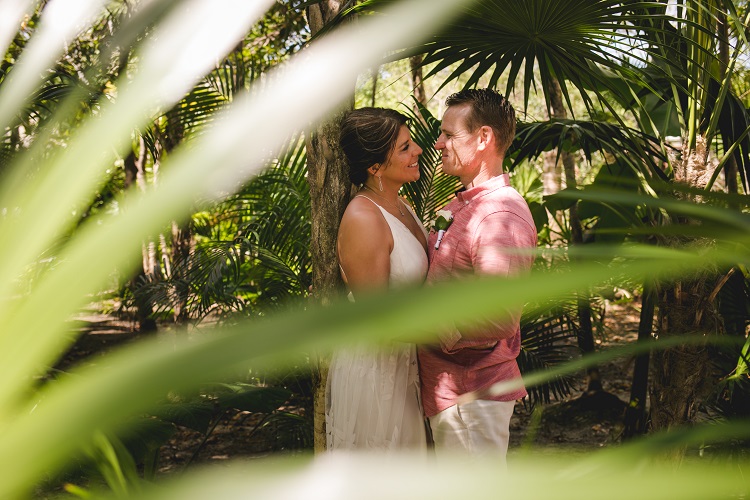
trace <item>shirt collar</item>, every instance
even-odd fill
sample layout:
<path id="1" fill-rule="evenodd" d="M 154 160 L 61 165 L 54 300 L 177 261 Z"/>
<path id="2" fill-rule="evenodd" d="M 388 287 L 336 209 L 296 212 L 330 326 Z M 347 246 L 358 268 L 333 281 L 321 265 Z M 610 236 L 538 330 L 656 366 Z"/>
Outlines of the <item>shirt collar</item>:
<path id="1" fill-rule="evenodd" d="M 503 187 L 510 186 L 509 174 L 505 173 L 498 176 L 493 177 L 480 184 L 467 189 L 461 190 L 456 193 L 457 199 L 463 203 L 467 203 L 478 197 L 496 189 Z"/>

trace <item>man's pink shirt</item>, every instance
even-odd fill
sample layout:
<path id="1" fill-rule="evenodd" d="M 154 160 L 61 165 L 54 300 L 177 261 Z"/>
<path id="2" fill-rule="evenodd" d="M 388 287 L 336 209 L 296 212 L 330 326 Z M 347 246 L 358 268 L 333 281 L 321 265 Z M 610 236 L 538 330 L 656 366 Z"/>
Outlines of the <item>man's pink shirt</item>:
<path id="1" fill-rule="evenodd" d="M 527 202 L 510 184 L 508 174 L 503 174 L 459 193 L 444 209 L 451 211 L 454 219 L 436 251 L 437 232 L 431 231 L 428 243 L 430 264 L 427 280 L 427 284 L 468 275 L 518 275 L 529 271 L 533 262 L 533 255 L 507 249 L 536 248 L 537 233 Z M 487 322 L 487 326 L 467 332 L 460 332 L 453 327 L 440 334 L 440 345 L 418 346 L 423 403 L 426 416 L 430 417 L 455 404 L 458 397 L 466 393 L 487 388 L 495 383 L 521 377 L 516 360 L 520 350 L 520 310 L 508 311 L 499 303 L 498 308 L 511 317 L 501 322 Z M 513 392 L 483 399 L 510 401 L 524 397 L 528 393 L 522 388 Z M 494 341 L 498 344 L 492 349 L 477 349 L 472 347 L 482 346 Z"/>

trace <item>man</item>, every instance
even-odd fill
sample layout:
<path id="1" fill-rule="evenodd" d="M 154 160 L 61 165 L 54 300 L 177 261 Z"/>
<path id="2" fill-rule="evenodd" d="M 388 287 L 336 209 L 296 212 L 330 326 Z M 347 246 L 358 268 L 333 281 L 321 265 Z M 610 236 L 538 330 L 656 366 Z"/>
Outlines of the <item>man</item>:
<path id="1" fill-rule="evenodd" d="M 428 246 L 430 263 L 427 282 L 432 283 L 466 275 L 516 275 L 529 271 L 533 261 L 532 253 L 517 250 L 536 248 L 537 234 L 528 205 L 520 194 L 510 186 L 508 174 L 503 171 L 504 156 L 515 134 L 515 113 L 510 103 L 501 95 L 489 89 L 470 89 L 451 95 L 447 100 L 439 137 L 434 147 L 442 152 L 443 172 L 459 178 L 464 187 L 444 209 L 451 213 L 452 223 L 440 238 L 432 231 Z M 452 328 L 440 334 L 440 344 L 420 346 L 418 352 L 424 410 L 430 422 L 437 454 L 444 450 L 460 450 L 473 454 L 491 452 L 504 458 L 507 452 L 510 420 L 516 400 L 527 395 L 524 388 L 497 397 L 480 393 L 480 399 L 458 404 L 459 397 L 467 393 L 487 389 L 495 383 L 521 377 L 516 360 L 520 349 L 520 310 L 507 311 L 502 322 L 485 321 L 481 327 L 467 331 Z"/>

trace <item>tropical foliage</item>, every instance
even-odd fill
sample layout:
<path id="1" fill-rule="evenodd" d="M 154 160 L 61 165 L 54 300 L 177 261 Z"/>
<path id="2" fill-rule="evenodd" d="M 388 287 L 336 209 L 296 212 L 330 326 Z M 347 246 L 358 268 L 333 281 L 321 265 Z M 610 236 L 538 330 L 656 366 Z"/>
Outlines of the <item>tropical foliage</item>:
<path id="1" fill-rule="evenodd" d="M 312 355 L 354 339 L 405 336 L 426 342 L 446 320 L 461 325 L 504 306 L 525 306 L 525 381 L 537 401 L 546 402 L 569 391 L 566 376 L 606 359 L 654 352 L 651 411 L 684 405 L 685 412 L 642 440 L 584 457 L 568 453 L 561 461 L 543 460 L 531 449 L 521 450 L 503 489 L 517 497 L 648 497 L 739 498 L 747 494 L 748 325 L 747 110 L 743 104 L 746 4 L 732 1 L 630 2 L 576 0 L 368 1 L 342 13 L 362 16 L 354 23 L 333 23 L 310 42 L 304 12 L 316 1 L 52 1 L 4 2 L 0 38 L 7 48 L 0 70 L 0 209 L 0 297 L 0 371 L 0 470 L 5 471 L 0 498 L 57 494 L 72 464 L 93 464 L 107 487 L 99 491 L 95 482 L 67 486 L 67 494 L 190 498 L 211 495 L 382 497 L 496 497 L 497 490 L 462 480 L 469 475 L 494 477 L 495 461 L 468 464 L 458 456 L 428 467 L 412 457 L 310 458 L 262 460 L 163 481 L 156 473 L 154 450 L 177 425 L 196 428 L 206 436 L 231 408 L 256 413 L 303 448 L 310 445 L 309 429 L 285 409 L 296 370 L 308 371 Z M 579 95 L 586 111 L 572 118 L 521 122 L 507 165 L 520 189 L 532 202 L 540 232 L 550 234 L 574 204 L 590 236 L 583 245 L 556 244 L 538 255 L 536 272 L 522 280 L 475 279 L 374 297 L 351 305 L 342 298 L 323 308 L 306 299 L 315 265 L 310 256 L 310 194 L 304 132 L 350 99 L 357 76 L 386 61 L 423 52 L 427 78 L 446 88 L 459 79 L 466 85 L 500 85 L 527 105 L 538 87 L 550 109 L 555 81 L 571 114 Z M 656 282 L 658 338 L 579 358 L 542 346 L 564 344 L 577 328 L 574 297 L 616 284 L 631 287 Z M 77 339 L 68 319 L 114 283 L 147 318 L 176 321 L 170 336 L 152 335 L 65 372 L 53 368 Z M 456 182 L 441 175 L 429 147 L 440 124 L 424 102 L 412 118 L 415 136 L 423 146 L 422 179 L 404 190 L 425 222 L 454 191 Z M 559 155 L 582 152 L 590 174 L 581 186 L 541 197 L 534 162 L 543 154 Z M 679 466 L 660 460 L 667 451 L 700 450 Z M 685 355 L 699 356 L 701 369 L 683 373 Z M 699 408 L 715 423 L 694 426 Z M 670 391 L 687 389 L 687 398 Z"/>

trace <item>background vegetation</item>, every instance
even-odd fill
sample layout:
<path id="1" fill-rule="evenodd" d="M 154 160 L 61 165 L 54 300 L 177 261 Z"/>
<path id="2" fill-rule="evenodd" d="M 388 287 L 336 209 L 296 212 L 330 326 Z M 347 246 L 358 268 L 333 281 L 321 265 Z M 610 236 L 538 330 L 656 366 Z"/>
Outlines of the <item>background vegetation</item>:
<path id="1" fill-rule="evenodd" d="M 532 405 L 569 396 L 568 375 L 586 371 L 586 400 L 607 405 L 598 365 L 617 356 L 637 356 L 622 444 L 589 456 L 541 457 L 531 449 L 519 454 L 502 490 L 517 497 L 628 497 L 743 498 L 747 496 L 748 382 L 748 147 L 746 3 L 741 1 L 439 0 L 324 2 L 295 0 L 221 1 L 49 1 L 1 2 L 0 143 L 0 365 L 0 440 L 1 498 L 76 496 L 180 498 L 239 495 L 355 497 L 495 497 L 498 489 L 463 478 L 495 477 L 497 464 L 468 462 L 460 456 L 429 466 L 413 456 L 342 458 L 309 453 L 320 430 L 313 423 L 327 352 L 351 339 L 409 336 L 425 342 L 445 321 L 466 322 L 501 305 L 525 305 L 523 367 Z M 530 203 L 541 238 L 535 273 L 525 280 L 480 279 L 379 296 L 352 305 L 343 300 L 331 243 L 351 188 L 335 142 L 338 116 L 350 106 L 385 105 L 413 114 L 414 136 L 424 150 L 421 181 L 403 191 L 426 221 L 451 196 L 456 182 L 440 173 L 438 156 L 431 153 L 445 96 L 461 87 L 488 85 L 506 93 L 519 111 L 518 133 L 506 162 L 514 184 Z M 177 428 L 191 428 L 208 437 L 221 419 L 233 409 L 251 413 L 284 442 L 278 448 L 303 452 L 208 470 L 190 467 L 179 478 L 158 475 L 158 449 Z M 72 319 L 92 303 L 131 318 L 138 325 L 134 342 L 71 367 L 63 362 L 81 333 Z M 615 351 L 595 349 L 596 304 L 617 288 L 632 290 L 642 303 L 638 341 Z"/>

